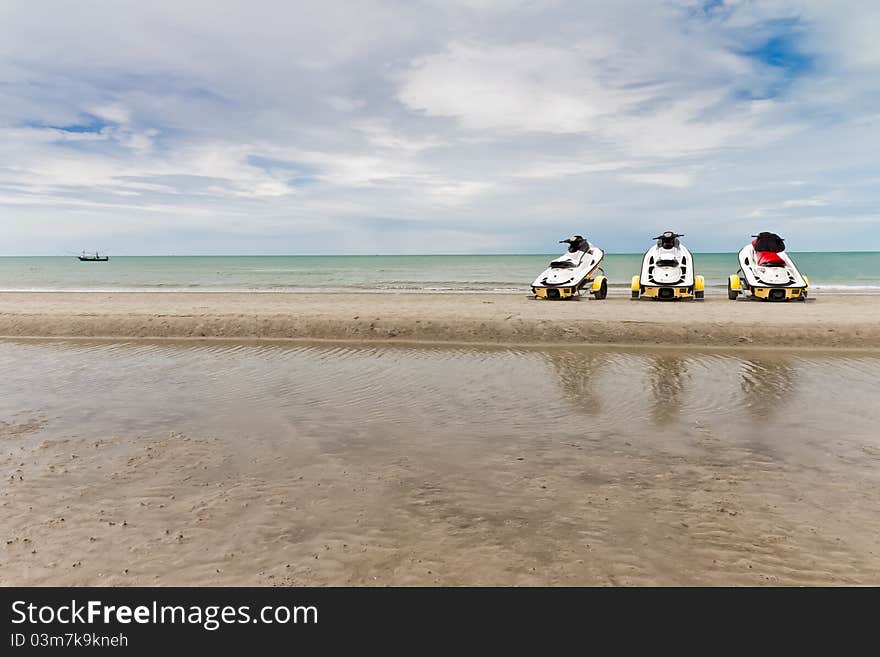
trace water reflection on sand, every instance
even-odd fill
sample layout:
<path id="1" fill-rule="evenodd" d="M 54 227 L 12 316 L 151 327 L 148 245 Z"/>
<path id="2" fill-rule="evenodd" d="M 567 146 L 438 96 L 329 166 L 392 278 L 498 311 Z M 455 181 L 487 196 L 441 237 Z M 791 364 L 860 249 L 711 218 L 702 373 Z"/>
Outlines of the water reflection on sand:
<path id="1" fill-rule="evenodd" d="M 12 533 L 40 544 L 35 554 L 23 548 L 0 566 L 0 583 L 181 583 L 403 584 L 682 583 L 880 583 L 880 439 L 876 431 L 880 410 L 873 401 L 880 360 L 876 355 L 584 348 L 527 350 L 221 343 L 0 342 L 0 436 L 6 449 L 3 467 L 22 476 L 2 494 Z M 124 538 L 102 519 L 109 514 L 130 519 Z M 83 564 L 72 571 L 58 566 L 74 552 Z M 173 527 L 184 539 L 166 539 Z M 62 508 L 67 522 L 54 522 Z"/>
<path id="2" fill-rule="evenodd" d="M 764 420 L 787 407 L 787 401 L 796 393 L 797 371 L 784 356 L 771 359 L 742 359 L 742 392 L 744 399 L 744 408 L 758 421 Z"/>

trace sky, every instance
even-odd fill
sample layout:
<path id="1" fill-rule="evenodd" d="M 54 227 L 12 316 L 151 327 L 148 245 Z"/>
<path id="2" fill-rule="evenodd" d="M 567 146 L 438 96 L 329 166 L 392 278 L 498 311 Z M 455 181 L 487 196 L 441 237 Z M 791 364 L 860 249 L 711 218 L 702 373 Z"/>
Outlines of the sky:
<path id="1" fill-rule="evenodd" d="M 250 1 L 4 0 L 0 10 L 0 254 L 63 254 L 98 248 L 116 255 L 176 254 L 477 253 L 554 252 L 558 240 L 577 232 L 611 252 L 641 252 L 662 229 L 685 233 L 687 246 L 700 251 L 735 251 L 759 229 L 781 233 L 791 250 L 880 250 L 880 3 L 875 0 L 614 0 L 466 0 Z"/>

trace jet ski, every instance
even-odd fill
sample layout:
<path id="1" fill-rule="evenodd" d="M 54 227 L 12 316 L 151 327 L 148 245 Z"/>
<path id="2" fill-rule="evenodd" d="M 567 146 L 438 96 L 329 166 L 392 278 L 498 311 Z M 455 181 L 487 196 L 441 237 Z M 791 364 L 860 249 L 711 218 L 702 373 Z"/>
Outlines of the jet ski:
<path id="1" fill-rule="evenodd" d="M 573 298 L 582 294 L 589 284 L 589 293 L 599 300 L 607 298 L 608 283 L 600 264 L 604 256 L 604 251 L 591 243 L 578 234 L 559 242 L 569 245 L 566 253 L 550 262 L 550 266 L 536 278 L 531 287 L 535 298 L 556 300 Z"/>
<path id="2" fill-rule="evenodd" d="M 751 243 L 747 244 L 738 254 L 740 269 L 737 273 L 729 276 L 728 285 L 728 296 L 731 301 L 748 292 L 752 298 L 774 301 L 783 301 L 793 299 L 806 300 L 809 288 L 808 278 L 800 273 L 795 264 L 785 251 L 784 239 L 771 232 L 760 232 Z"/>
<path id="3" fill-rule="evenodd" d="M 677 238 L 685 236 L 668 230 L 654 238 L 657 243 L 647 251 L 644 256 L 640 275 L 633 276 L 631 286 L 632 299 L 648 298 L 664 300 L 687 299 L 702 300 L 704 296 L 704 277 L 695 274 L 693 257 L 689 251 Z"/>

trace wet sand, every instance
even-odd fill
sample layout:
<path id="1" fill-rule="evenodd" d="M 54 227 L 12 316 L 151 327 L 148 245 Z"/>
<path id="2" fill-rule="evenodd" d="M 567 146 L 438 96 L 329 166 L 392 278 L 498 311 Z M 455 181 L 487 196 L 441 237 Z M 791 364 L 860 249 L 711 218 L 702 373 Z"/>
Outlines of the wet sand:
<path id="1" fill-rule="evenodd" d="M 308 347 L 131 345 L 0 343 L 0 363 L 9 374 L 0 407 L 3 537 L 0 578 L 1 585 L 755 585 L 880 584 L 880 443 L 868 386 L 880 371 L 878 358 L 781 355 L 765 352 L 731 356 L 668 351 L 510 351 Z"/>
<path id="2" fill-rule="evenodd" d="M 746 300 L 731 302 L 723 295 L 711 295 L 703 303 L 679 302 L 630 301 L 627 290 L 615 290 L 605 302 L 587 298 L 569 302 L 536 301 L 525 294 L 365 294 L 97 293 L 0 293 L 0 336 L 56 337 L 253 338 L 526 345 L 580 344 L 804 347 L 880 349 L 880 296 L 821 294 L 807 302 L 771 303 Z"/>

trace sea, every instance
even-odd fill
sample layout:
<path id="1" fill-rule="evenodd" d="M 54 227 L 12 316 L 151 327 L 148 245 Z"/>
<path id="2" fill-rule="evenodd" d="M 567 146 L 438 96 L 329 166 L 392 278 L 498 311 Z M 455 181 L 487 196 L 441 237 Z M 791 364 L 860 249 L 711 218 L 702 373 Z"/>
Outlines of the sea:
<path id="1" fill-rule="evenodd" d="M 87 263 L 72 256 L 0 257 L 0 291 L 81 291 L 306 292 L 310 291 L 416 293 L 501 293 L 528 292 L 530 284 L 557 254 L 517 255 L 231 256 L 112 256 L 109 262 Z M 804 253 L 791 253 L 801 272 L 808 276 L 813 290 L 874 294 L 880 293 L 880 252 Z M 725 290 L 728 275 L 739 269 L 735 253 L 707 253 L 694 255 L 697 272 L 704 275 L 709 293 Z M 640 269 L 642 254 L 610 254 L 604 259 L 603 266 L 611 287 L 628 287 L 632 278 Z"/>

